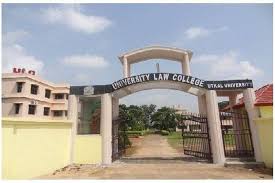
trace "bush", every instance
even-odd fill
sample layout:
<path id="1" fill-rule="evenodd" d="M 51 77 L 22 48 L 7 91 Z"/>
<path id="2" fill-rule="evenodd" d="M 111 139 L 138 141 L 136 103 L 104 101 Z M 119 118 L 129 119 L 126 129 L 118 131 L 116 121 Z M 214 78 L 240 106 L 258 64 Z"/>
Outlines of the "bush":
<path id="1" fill-rule="evenodd" d="M 126 148 L 131 146 L 132 144 L 129 139 L 127 134 L 119 133 L 119 144 L 118 142 L 119 148 L 124 148 L 123 145 L 124 147 L 124 142 L 126 147 Z"/>
<path id="2" fill-rule="evenodd" d="M 128 131 L 126 132 L 130 138 L 131 137 L 143 136 L 145 133 L 144 131 Z"/>
<path id="3" fill-rule="evenodd" d="M 162 135 L 166 135 L 164 136 L 169 135 L 169 131 L 163 130 L 161 130 L 160 133 Z"/>
<path id="4" fill-rule="evenodd" d="M 171 132 L 173 132 L 177 130 L 174 128 L 168 128 L 168 131 Z"/>

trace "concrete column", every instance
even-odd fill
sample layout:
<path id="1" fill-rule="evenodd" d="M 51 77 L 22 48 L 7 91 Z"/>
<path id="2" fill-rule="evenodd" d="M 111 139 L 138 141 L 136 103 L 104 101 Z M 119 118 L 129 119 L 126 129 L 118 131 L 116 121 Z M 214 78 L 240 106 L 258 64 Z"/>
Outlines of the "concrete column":
<path id="1" fill-rule="evenodd" d="M 243 123 L 242 119 L 238 118 L 237 114 L 234 118 L 234 115 L 232 119 L 232 124 L 235 135 L 234 135 L 236 147 L 237 150 L 240 151 L 244 150 L 244 144 L 241 142 L 245 142 L 244 136 L 240 134 L 240 132 L 243 128 Z M 236 109 L 233 109 L 233 107 L 237 102 L 237 94 L 231 94 L 229 97 L 229 103 L 231 111 L 238 113 L 240 113 L 240 111 Z"/>
<path id="2" fill-rule="evenodd" d="M 190 62 L 189 55 L 187 54 L 185 54 L 184 59 L 182 61 L 182 71 L 183 75 L 191 75 L 190 66 Z"/>
<path id="3" fill-rule="evenodd" d="M 123 60 L 123 70 L 124 78 L 131 76 L 130 75 L 130 66 L 127 59 L 124 57 Z"/>
<path id="4" fill-rule="evenodd" d="M 113 106 L 112 110 L 113 120 L 118 119 L 119 115 L 119 99 L 115 98 L 112 98 L 112 108 Z"/>
<path id="5" fill-rule="evenodd" d="M 102 164 L 111 164 L 112 162 L 112 98 L 111 94 L 107 93 L 101 96 L 101 120 L 100 131 L 102 139 Z"/>
<path id="6" fill-rule="evenodd" d="M 199 113 L 203 115 L 206 115 L 207 114 L 206 105 L 206 99 L 205 94 L 203 95 L 198 96 L 198 103 Z"/>
<path id="7" fill-rule="evenodd" d="M 234 108 L 232 108 L 237 102 L 237 94 L 233 94 L 229 96 L 229 103 L 231 110 Z"/>
<path id="8" fill-rule="evenodd" d="M 71 137 L 70 150 L 70 163 L 75 163 L 73 162 L 74 160 L 73 158 L 74 154 L 74 148 L 75 138 L 77 134 L 77 130 L 78 116 L 78 97 L 77 97 L 74 95 L 69 95 L 68 102 L 68 120 L 72 121 Z"/>
<path id="9" fill-rule="evenodd" d="M 211 141 L 210 140 L 211 149 L 213 157 L 213 163 L 218 164 L 224 164 L 225 160 L 224 150 L 223 145 L 223 141 L 222 136 L 220 119 L 219 114 L 218 104 L 216 91 L 214 90 L 208 90 L 210 91 L 206 91 L 206 100 L 207 112 L 207 116 Z"/>
<path id="10" fill-rule="evenodd" d="M 262 153 L 260 148 L 260 144 L 259 137 L 256 124 L 254 120 L 259 117 L 259 112 L 255 106 L 254 107 L 256 97 L 255 94 L 254 89 L 250 88 L 243 90 L 243 95 L 244 99 L 245 107 L 247 111 L 249 119 L 249 122 L 252 139 L 254 150 L 255 158 L 257 162 L 261 162 L 263 161 L 262 157 Z"/>

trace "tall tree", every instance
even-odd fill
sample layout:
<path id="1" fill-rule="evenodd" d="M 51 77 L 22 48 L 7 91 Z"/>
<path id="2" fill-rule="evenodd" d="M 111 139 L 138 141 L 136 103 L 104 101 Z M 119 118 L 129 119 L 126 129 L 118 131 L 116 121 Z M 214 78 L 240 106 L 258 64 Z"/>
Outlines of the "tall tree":
<path id="1" fill-rule="evenodd" d="M 174 109 L 166 107 L 163 107 L 159 109 L 152 115 L 153 127 L 154 127 L 159 130 L 169 130 L 167 131 L 175 130 L 176 128 L 176 123 L 177 125 L 176 118 L 176 114 Z"/>
<path id="2" fill-rule="evenodd" d="M 145 127 L 147 130 L 151 125 L 151 119 L 153 114 L 156 110 L 156 105 L 152 104 L 148 105 L 142 105 L 141 107 L 144 113 L 145 117 L 144 121 Z"/>

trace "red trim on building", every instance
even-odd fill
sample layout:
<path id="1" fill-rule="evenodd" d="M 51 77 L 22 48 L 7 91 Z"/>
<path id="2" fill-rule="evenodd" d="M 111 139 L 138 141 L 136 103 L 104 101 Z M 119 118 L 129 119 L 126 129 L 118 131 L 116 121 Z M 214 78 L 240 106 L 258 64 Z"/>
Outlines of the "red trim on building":
<path id="1" fill-rule="evenodd" d="M 255 91 L 256 98 L 254 106 L 273 106 L 273 84 L 268 84 L 260 88 Z M 240 98 L 238 103 L 233 106 L 233 109 L 237 109 L 243 107 L 244 107 L 243 97 L 241 98 Z M 230 107 L 229 105 L 222 109 L 222 111 L 226 111 L 230 109 Z"/>

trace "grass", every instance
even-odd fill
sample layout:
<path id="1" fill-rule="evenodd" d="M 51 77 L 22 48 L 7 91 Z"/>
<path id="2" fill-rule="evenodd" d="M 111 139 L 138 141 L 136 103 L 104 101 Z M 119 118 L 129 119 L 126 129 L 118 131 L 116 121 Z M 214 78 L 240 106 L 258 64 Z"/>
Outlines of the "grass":
<path id="1" fill-rule="evenodd" d="M 183 147 L 182 142 L 182 132 L 171 132 L 167 137 L 167 138 L 169 145 L 175 149 L 180 150 L 182 151 Z"/>

